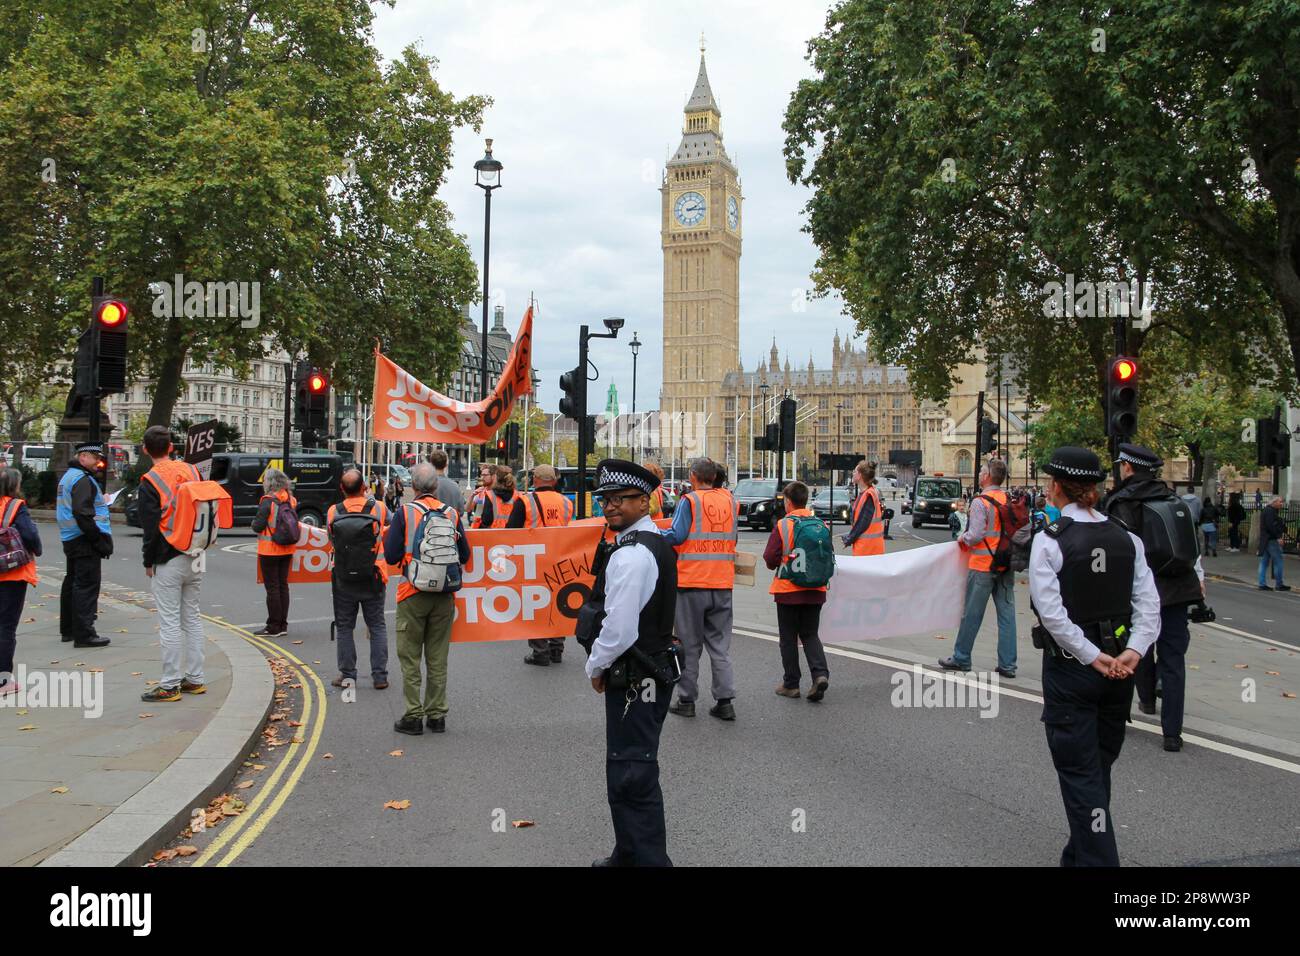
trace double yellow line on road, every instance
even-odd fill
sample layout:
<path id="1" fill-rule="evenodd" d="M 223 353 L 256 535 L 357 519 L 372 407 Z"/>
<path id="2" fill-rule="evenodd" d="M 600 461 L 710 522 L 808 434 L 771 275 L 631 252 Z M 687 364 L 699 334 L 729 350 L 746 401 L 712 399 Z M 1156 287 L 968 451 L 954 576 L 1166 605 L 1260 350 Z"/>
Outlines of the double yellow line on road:
<path id="1" fill-rule="evenodd" d="M 295 655 L 274 643 L 216 617 L 203 615 L 206 620 L 240 635 L 245 640 L 272 656 L 290 661 L 299 673 L 303 693 L 302 728 L 307 729 L 302 743 L 290 743 L 286 754 L 242 814 L 229 820 L 209 846 L 194 859 L 192 866 L 215 865 L 219 867 L 228 866 L 253 843 L 281 809 L 301 778 L 316 750 L 323 732 L 326 714 L 326 699 L 324 687 L 316 673 Z"/>

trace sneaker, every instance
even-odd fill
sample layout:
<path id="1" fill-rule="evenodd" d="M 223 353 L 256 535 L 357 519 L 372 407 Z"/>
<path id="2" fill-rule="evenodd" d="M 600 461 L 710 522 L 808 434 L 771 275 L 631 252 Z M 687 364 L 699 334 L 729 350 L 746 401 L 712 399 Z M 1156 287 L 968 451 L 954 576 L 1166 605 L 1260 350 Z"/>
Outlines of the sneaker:
<path id="1" fill-rule="evenodd" d="M 669 711 L 674 714 L 685 717 L 695 717 L 695 705 L 694 701 L 684 701 L 679 698 L 669 706 Z"/>
<path id="2" fill-rule="evenodd" d="M 417 717 L 403 717 L 396 721 L 393 728 L 396 732 L 414 736 L 423 734 L 424 730 L 423 722 Z"/>
<path id="3" fill-rule="evenodd" d="M 1275 588 L 1276 591 L 1287 591 L 1292 590 L 1290 586 L 1278 584 Z"/>
<path id="4" fill-rule="evenodd" d="M 970 664 L 963 665 L 958 662 L 952 657 L 938 659 L 938 663 L 940 667 L 946 670 L 952 670 L 965 673 L 971 670 Z"/>
<path id="5" fill-rule="evenodd" d="M 789 688 L 783 684 L 779 684 L 774 691 L 778 695 L 794 699 L 801 697 L 801 693 L 799 687 Z"/>
<path id="6" fill-rule="evenodd" d="M 994 669 L 996 673 L 1005 679 L 1015 679 L 1016 675 L 1016 671 L 1014 670 L 998 667 Z"/>
<path id="7" fill-rule="evenodd" d="M 807 700 L 813 702 L 817 702 L 822 700 L 828 688 L 829 681 L 827 677 L 823 676 L 815 679 L 814 683 L 812 688 L 807 696 Z"/>
<path id="8" fill-rule="evenodd" d="M 180 692 L 196 695 L 204 694 L 206 691 L 206 685 L 202 683 L 196 683 L 187 679 L 183 679 L 180 686 Z"/>
<path id="9" fill-rule="evenodd" d="M 0 697 L 18 693 L 21 689 L 21 685 L 16 680 L 7 680 L 4 684 L 0 684 Z"/>
<path id="10" fill-rule="evenodd" d="M 145 692 L 141 695 L 141 701 L 152 703 L 163 702 L 175 702 L 181 700 L 181 691 L 179 685 L 168 689 L 160 685 Z"/>

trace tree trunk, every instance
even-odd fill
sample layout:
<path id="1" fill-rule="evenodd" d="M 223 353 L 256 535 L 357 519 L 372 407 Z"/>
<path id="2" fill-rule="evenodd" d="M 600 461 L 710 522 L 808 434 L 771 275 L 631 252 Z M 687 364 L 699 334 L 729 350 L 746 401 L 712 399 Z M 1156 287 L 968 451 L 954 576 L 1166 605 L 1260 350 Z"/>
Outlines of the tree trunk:
<path id="1" fill-rule="evenodd" d="M 181 377 L 187 352 L 187 348 L 181 336 L 181 324 L 185 318 L 172 317 L 168 322 L 165 351 L 158 364 L 158 374 L 154 384 L 154 393 L 147 425 L 170 426 L 179 392 Z"/>
<path id="2" fill-rule="evenodd" d="M 1208 451 L 1204 457 L 1201 478 L 1202 483 L 1200 496 L 1203 500 L 1207 498 L 1213 501 L 1217 501 L 1218 467 L 1213 453 Z"/>

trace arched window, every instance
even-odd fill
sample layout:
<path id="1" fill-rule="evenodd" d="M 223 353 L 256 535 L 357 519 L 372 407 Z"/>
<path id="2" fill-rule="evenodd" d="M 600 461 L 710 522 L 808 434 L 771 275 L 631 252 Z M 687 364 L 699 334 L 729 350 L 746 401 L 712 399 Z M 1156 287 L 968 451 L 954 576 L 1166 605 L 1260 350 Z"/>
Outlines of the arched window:
<path id="1" fill-rule="evenodd" d="M 972 456 L 968 450 L 963 449 L 958 451 L 957 462 L 957 474 L 967 476 L 972 475 Z"/>

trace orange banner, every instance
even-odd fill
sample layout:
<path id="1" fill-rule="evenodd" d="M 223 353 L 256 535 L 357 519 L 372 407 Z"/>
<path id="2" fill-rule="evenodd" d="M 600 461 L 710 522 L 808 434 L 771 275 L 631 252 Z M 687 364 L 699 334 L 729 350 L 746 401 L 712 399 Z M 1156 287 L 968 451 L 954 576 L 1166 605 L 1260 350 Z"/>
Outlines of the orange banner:
<path id="1" fill-rule="evenodd" d="M 488 399 L 474 403 L 464 403 L 444 395 L 425 385 L 377 351 L 373 395 L 374 439 L 462 444 L 481 444 L 490 439 L 508 419 L 517 398 L 531 391 L 531 346 L 533 311 L 531 305 L 525 314 L 502 375 Z"/>
<path id="2" fill-rule="evenodd" d="M 462 589 L 455 593 L 457 614 L 451 639 L 457 643 L 573 636 L 577 613 L 589 595 L 593 580 L 591 562 L 605 526 L 603 522 L 559 528 L 466 531 L 471 559 L 464 569 Z M 303 525 L 303 532 L 291 558 L 289 583 L 330 582 L 331 548 L 326 529 Z"/>

